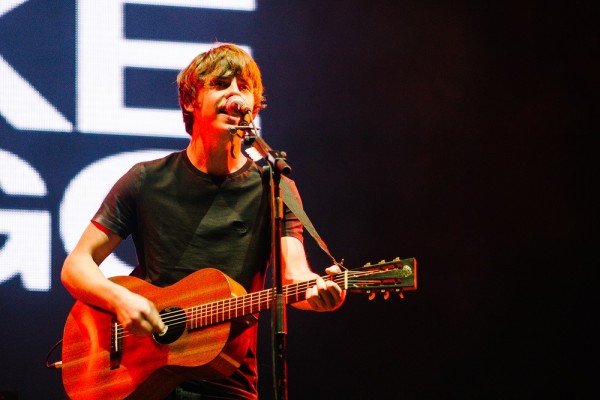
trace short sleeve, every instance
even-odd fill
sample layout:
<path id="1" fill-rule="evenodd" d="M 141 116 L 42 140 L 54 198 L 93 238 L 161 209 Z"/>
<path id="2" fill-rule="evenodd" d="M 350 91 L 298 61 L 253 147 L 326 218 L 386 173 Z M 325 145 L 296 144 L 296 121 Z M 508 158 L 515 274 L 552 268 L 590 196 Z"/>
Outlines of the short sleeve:
<path id="1" fill-rule="evenodd" d="M 303 226 L 300 220 L 292 213 L 290 209 L 286 206 L 284 209 L 284 220 L 282 226 L 282 236 L 289 236 L 294 237 L 303 242 Z M 281 177 L 288 182 L 294 196 L 298 201 L 298 202 L 302 207 L 302 201 L 298 190 L 294 181 L 286 177 Z"/>
<path id="2" fill-rule="evenodd" d="M 136 223 L 136 201 L 138 197 L 139 190 L 143 176 L 144 169 L 142 164 L 136 164 L 124 175 L 115 183 L 103 201 L 98 210 L 92 219 L 93 223 L 97 223 L 115 233 L 125 240 L 132 232 L 132 228 Z"/>

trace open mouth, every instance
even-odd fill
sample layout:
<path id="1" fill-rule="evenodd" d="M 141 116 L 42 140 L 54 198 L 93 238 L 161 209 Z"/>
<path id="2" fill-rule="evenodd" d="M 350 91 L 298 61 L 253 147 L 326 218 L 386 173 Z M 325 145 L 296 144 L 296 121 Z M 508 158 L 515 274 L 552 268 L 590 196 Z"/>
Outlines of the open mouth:
<path id="1" fill-rule="evenodd" d="M 226 113 L 227 112 L 220 113 L 224 115 L 225 115 L 225 122 L 232 125 L 237 125 L 238 123 L 239 118 L 237 116 L 233 116 Z"/>
<path id="2" fill-rule="evenodd" d="M 222 114 L 227 115 L 233 117 L 237 117 L 237 115 L 229 114 L 227 111 L 226 107 L 221 107 L 223 108 L 219 108 L 217 112 L 218 114 Z"/>

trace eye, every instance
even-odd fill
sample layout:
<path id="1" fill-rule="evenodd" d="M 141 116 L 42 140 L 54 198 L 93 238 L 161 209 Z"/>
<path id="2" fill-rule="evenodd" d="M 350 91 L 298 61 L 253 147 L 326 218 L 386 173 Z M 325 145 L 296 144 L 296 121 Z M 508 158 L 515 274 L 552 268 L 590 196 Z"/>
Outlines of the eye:
<path id="1" fill-rule="evenodd" d="M 238 88 L 242 91 L 250 91 L 252 90 L 252 86 L 247 82 L 243 81 L 239 81 L 238 84 Z"/>
<path id="2" fill-rule="evenodd" d="M 210 81 L 210 86 L 214 88 L 223 89 L 228 88 L 231 82 L 231 79 L 220 78 L 216 78 Z"/>

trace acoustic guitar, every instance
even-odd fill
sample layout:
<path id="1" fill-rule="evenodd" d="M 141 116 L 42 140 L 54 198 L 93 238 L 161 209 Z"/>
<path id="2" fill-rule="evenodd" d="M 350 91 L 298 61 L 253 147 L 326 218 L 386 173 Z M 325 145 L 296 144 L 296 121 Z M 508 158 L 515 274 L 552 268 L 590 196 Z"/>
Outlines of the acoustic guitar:
<path id="1" fill-rule="evenodd" d="M 207 268 L 197 271 L 175 284 L 165 288 L 159 288 L 140 279 L 128 276 L 114 277 L 111 280 L 149 299 L 156 305 L 167 328 L 165 332 L 145 337 L 134 336 L 124 329 L 116 320 L 113 314 L 77 301 L 68 315 L 64 329 L 62 357 L 62 378 L 66 393 L 72 400 L 162 399 L 184 380 L 195 379 L 212 379 L 230 375 L 238 368 L 246 352 L 249 338 L 243 331 L 258 320 L 257 313 L 270 309 L 276 296 L 273 288 L 247 294 L 242 286 L 217 269 Z M 386 299 L 390 293 L 417 289 L 416 259 L 411 258 L 375 264 L 325 277 L 334 281 L 350 292 L 382 293 Z M 305 300 L 306 290 L 316 282 L 312 280 L 283 286 L 285 305 Z"/>

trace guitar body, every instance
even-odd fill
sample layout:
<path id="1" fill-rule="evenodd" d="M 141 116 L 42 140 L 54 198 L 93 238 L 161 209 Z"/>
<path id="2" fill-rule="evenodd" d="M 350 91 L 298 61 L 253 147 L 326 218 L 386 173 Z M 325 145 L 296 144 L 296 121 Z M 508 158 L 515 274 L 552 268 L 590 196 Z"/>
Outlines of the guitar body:
<path id="1" fill-rule="evenodd" d="M 118 341 L 117 352 L 114 347 L 114 315 L 77 301 L 71 311 L 65 325 L 63 339 L 62 368 L 63 384 L 70 399 L 112 399 L 163 399 L 181 382 L 188 379 L 208 379 L 228 376 L 237 369 L 246 353 L 250 338 L 242 333 L 256 318 L 235 319 L 194 330 L 184 329 L 169 343 L 159 343 L 153 336 L 139 337 L 124 332 L 122 340 Z M 160 288 L 134 277 L 116 277 L 111 280 L 151 300 L 159 311 L 175 306 L 183 310 L 195 306 L 246 294 L 243 287 L 216 269 L 202 269 L 190 275 L 179 282 L 166 288 Z"/>

